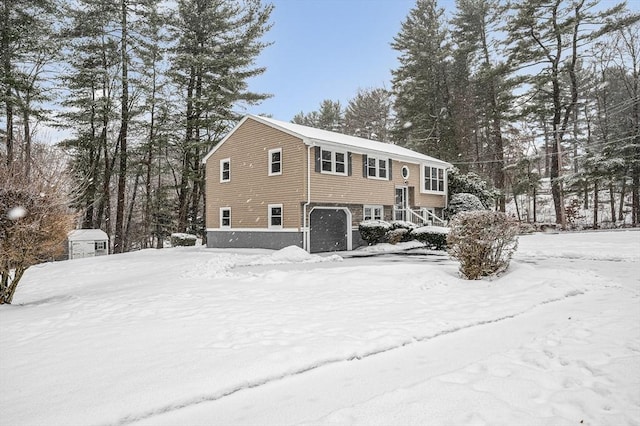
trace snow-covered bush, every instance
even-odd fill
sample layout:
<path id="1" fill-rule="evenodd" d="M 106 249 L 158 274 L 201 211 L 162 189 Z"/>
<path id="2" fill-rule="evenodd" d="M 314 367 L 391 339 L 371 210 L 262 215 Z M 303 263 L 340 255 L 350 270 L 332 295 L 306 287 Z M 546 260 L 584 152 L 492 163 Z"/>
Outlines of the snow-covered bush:
<path id="1" fill-rule="evenodd" d="M 171 244 L 173 247 L 182 246 L 195 246 L 197 238 L 197 236 L 192 234 L 180 233 L 171 233 Z"/>
<path id="2" fill-rule="evenodd" d="M 362 239 L 368 243 L 368 245 L 373 245 L 385 241 L 385 237 L 388 231 L 392 230 L 392 225 L 386 221 L 378 220 L 369 220 L 359 223 L 359 231 Z"/>
<path id="3" fill-rule="evenodd" d="M 425 226 L 411 230 L 411 237 L 425 244 L 426 246 L 436 250 L 442 250 L 446 249 L 447 236 L 449 232 L 449 228 L 436 226 Z"/>
<path id="4" fill-rule="evenodd" d="M 478 197 L 473 194 L 469 193 L 459 193 L 452 196 L 449 202 L 448 208 L 446 209 L 446 213 L 448 217 L 452 217 L 460 212 L 467 211 L 486 210 L 486 208 Z"/>
<path id="5" fill-rule="evenodd" d="M 403 228 L 395 228 L 397 229 L 392 229 L 387 232 L 385 236 L 385 240 L 390 244 L 394 245 L 400 242 L 406 242 L 410 234 L 408 229 Z"/>
<path id="6" fill-rule="evenodd" d="M 447 238 L 448 251 L 450 255 L 460 261 L 460 272 L 467 279 L 477 279 L 499 273 L 507 269 L 511 258 L 517 247 L 517 225 L 508 219 L 504 213 L 480 210 L 476 211 L 462 212 L 456 215 L 450 223 L 450 231 Z"/>
<path id="7" fill-rule="evenodd" d="M 392 244 L 396 244 L 399 242 L 406 242 L 412 240 L 411 231 L 415 229 L 416 225 L 410 222 L 406 221 L 391 221 L 392 230 L 388 232 L 386 236 L 387 242 Z"/>
<path id="8" fill-rule="evenodd" d="M 485 208 L 489 208 L 500 193 L 494 189 L 484 180 L 480 176 L 473 172 L 462 174 L 459 169 L 455 168 L 448 170 L 447 178 L 448 182 L 448 193 L 450 200 L 455 194 L 464 193 L 470 193 L 478 197 Z"/>

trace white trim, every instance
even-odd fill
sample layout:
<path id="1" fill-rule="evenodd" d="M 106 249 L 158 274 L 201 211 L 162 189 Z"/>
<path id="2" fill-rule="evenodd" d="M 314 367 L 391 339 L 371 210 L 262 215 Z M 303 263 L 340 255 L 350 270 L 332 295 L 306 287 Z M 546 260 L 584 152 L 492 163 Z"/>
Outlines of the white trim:
<path id="1" fill-rule="evenodd" d="M 282 175 L 283 167 L 283 161 L 282 148 L 276 148 L 268 151 L 268 176 L 273 176 Z M 279 160 L 280 167 L 280 171 L 278 172 L 273 172 L 272 169 L 274 163 L 272 161 L 272 154 L 278 152 L 279 152 L 280 156 L 280 162 Z"/>
<path id="2" fill-rule="evenodd" d="M 446 195 L 448 186 L 447 177 L 447 169 L 439 166 L 435 166 L 430 164 L 422 164 L 420 167 L 420 193 L 427 194 Z M 426 188 L 425 181 L 426 177 L 425 170 L 426 167 L 442 170 L 443 176 L 443 186 L 444 190 L 442 191 L 436 190 L 436 191 L 429 189 L 428 191 Z"/>
<path id="3" fill-rule="evenodd" d="M 366 209 L 370 209 L 374 210 L 379 208 L 380 210 L 380 219 L 378 220 L 384 220 L 384 206 L 382 205 L 363 205 L 363 220 L 367 220 L 366 217 L 365 211 Z M 372 210 L 371 219 L 372 220 L 376 220 L 374 212 Z"/>
<path id="4" fill-rule="evenodd" d="M 408 220 L 407 210 L 411 207 L 409 203 L 409 190 L 407 185 L 396 185 L 394 191 L 394 200 L 392 216 L 393 220 Z M 400 210 L 398 210 L 398 206 L 396 202 L 397 190 L 402 190 L 403 200 L 403 204 Z M 396 214 L 400 211 L 403 217 L 402 219 L 397 219 Z"/>
<path id="5" fill-rule="evenodd" d="M 226 230 L 231 229 L 231 223 L 232 219 L 231 212 L 231 207 L 220 207 L 219 211 L 220 211 L 219 215 L 219 219 L 220 229 L 224 229 Z M 223 220 L 223 211 L 229 211 L 229 225 L 225 226 L 222 224 Z"/>
<path id="6" fill-rule="evenodd" d="M 231 181 L 231 167 L 230 162 L 231 164 L 231 160 L 230 158 L 220 159 L 220 183 L 226 183 Z M 229 174 L 228 179 L 224 179 L 223 176 L 224 169 L 223 166 L 224 163 L 228 163 L 228 172 Z"/>
<path id="7" fill-rule="evenodd" d="M 294 232 L 299 233 L 304 231 L 302 229 L 294 228 L 207 228 L 206 231 L 209 232 Z"/>
<path id="8" fill-rule="evenodd" d="M 309 212 L 309 219 L 312 212 L 317 209 L 320 210 L 341 210 L 345 211 L 346 215 L 348 231 L 346 234 L 347 238 L 347 251 L 353 250 L 353 245 L 352 241 L 353 237 L 352 233 L 353 229 L 353 225 L 352 214 L 350 210 L 346 207 L 332 206 L 314 206 Z M 310 229 L 311 225 L 309 222 L 308 240 L 308 246 L 307 251 L 310 251 L 311 241 L 310 237 L 311 235 Z"/>
<path id="9" fill-rule="evenodd" d="M 283 205 L 281 204 L 268 204 L 268 228 L 271 229 L 283 229 L 284 217 Z M 280 208 L 280 212 L 281 225 L 272 225 L 272 209 L 274 208 Z"/>
<path id="10" fill-rule="evenodd" d="M 386 180 L 390 180 L 389 175 L 389 167 L 390 159 L 377 156 L 367 156 L 367 163 L 366 167 L 367 173 L 367 179 Z M 375 160 L 375 174 L 373 177 L 369 173 L 370 169 L 369 160 Z M 386 176 L 381 178 L 380 174 L 380 161 L 385 161 L 385 172 Z"/>
<path id="11" fill-rule="evenodd" d="M 452 168 L 451 164 L 441 160 L 385 142 L 375 141 L 357 137 L 295 124 L 281 121 L 265 117 L 249 115 L 249 117 L 259 122 L 298 138 L 302 139 L 305 144 L 310 145 L 330 145 L 342 150 L 350 151 L 358 154 L 371 152 L 374 156 L 379 155 L 400 161 L 404 160 L 416 164 L 427 162 L 432 162 L 440 165 L 446 168 Z"/>
<path id="12" fill-rule="evenodd" d="M 245 115 L 234 127 L 234 128 L 229 131 L 222 140 L 213 147 L 202 159 L 202 163 L 205 164 L 210 157 L 219 149 L 222 147 L 222 146 L 230 137 L 246 120 L 250 118 L 254 118 L 249 115 Z"/>
<path id="13" fill-rule="evenodd" d="M 343 176 L 348 176 L 348 168 L 349 164 L 348 153 L 347 151 L 337 150 L 333 150 L 326 149 L 322 146 L 320 146 L 320 172 L 323 174 L 327 174 Z M 324 170 L 323 166 L 323 162 L 328 161 L 323 158 L 323 152 L 327 152 L 331 153 L 331 171 Z M 336 169 L 337 162 L 336 158 L 337 154 L 342 154 L 344 157 L 344 172 L 337 172 Z"/>
<path id="14" fill-rule="evenodd" d="M 408 166 L 407 165 L 403 165 L 401 168 L 401 177 L 405 180 L 407 180 L 410 176 L 410 170 Z M 404 173 L 405 169 L 407 175 L 405 176 L 404 177 Z"/>

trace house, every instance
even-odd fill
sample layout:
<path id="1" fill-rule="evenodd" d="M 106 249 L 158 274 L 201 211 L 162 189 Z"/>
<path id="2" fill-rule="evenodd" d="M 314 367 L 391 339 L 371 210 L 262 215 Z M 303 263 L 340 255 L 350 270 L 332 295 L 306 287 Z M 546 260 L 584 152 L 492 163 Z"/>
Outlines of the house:
<path id="1" fill-rule="evenodd" d="M 68 259 L 74 259 L 106 255 L 108 254 L 108 243 L 109 239 L 107 234 L 103 231 L 99 229 L 80 229 L 71 231 L 68 234 Z"/>
<path id="2" fill-rule="evenodd" d="M 248 114 L 204 158 L 206 178 L 206 222 L 208 247 L 249 247 L 279 249 L 293 244 L 312 252 L 351 250 L 363 244 L 358 231 L 358 223 L 369 219 L 402 220 L 424 223 L 439 221 L 447 204 L 447 170 L 451 164 L 396 145 L 369 140 Z"/>

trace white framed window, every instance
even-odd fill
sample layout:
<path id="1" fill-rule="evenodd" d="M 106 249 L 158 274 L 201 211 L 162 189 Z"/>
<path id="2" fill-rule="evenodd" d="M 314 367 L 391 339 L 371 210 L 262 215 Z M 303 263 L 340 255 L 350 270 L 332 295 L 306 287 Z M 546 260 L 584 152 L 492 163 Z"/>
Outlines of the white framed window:
<path id="1" fill-rule="evenodd" d="M 231 228 L 231 208 L 229 207 L 224 207 L 220 208 L 220 228 Z"/>
<path id="2" fill-rule="evenodd" d="M 321 149 L 321 157 L 320 155 L 321 168 L 320 169 L 322 173 L 336 174 L 341 175 L 347 175 L 347 153 L 340 151 L 333 151 Z"/>
<path id="3" fill-rule="evenodd" d="M 369 178 L 388 179 L 388 161 L 389 160 L 375 157 L 369 156 L 367 158 L 367 177 Z"/>
<path id="4" fill-rule="evenodd" d="M 228 158 L 220 160 L 220 182 L 229 182 L 230 180 L 230 158 Z"/>
<path id="5" fill-rule="evenodd" d="M 363 205 L 363 220 L 384 220 L 384 209 L 382 205 Z"/>
<path id="6" fill-rule="evenodd" d="M 268 204 L 268 214 L 269 228 L 279 228 L 279 229 L 283 227 L 283 208 L 282 204 Z"/>
<path id="7" fill-rule="evenodd" d="M 276 149 L 272 149 L 268 151 L 269 159 L 269 176 L 280 175 L 282 174 L 282 149 L 277 147 Z"/>
<path id="8" fill-rule="evenodd" d="M 445 172 L 444 168 L 435 167 L 427 166 L 423 166 L 423 191 L 428 192 L 432 192 L 445 193 Z"/>
<path id="9" fill-rule="evenodd" d="M 408 166 L 404 165 L 401 170 L 402 176 L 404 180 L 408 179 L 410 175 L 410 172 Z"/>
<path id="10" fill-rule="evenodd" d="M 106 250 L 106 241 L 95 241 L 94 243 L 94 247 L 95 251 L 102 251 Z"/>

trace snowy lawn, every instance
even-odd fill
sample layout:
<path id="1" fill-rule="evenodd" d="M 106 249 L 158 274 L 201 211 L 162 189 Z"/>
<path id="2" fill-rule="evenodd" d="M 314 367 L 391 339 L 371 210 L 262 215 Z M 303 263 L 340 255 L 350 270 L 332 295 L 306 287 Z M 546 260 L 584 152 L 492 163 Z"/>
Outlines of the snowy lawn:
<path id="1" fill-rule="evenodd" d="M 191 247 L 157 250 L 40 265 L 30 269 L 18 289 L 12 306 L 0 306 L 0 423 L 10 425 L 175 424 L 575 424 L 640 424 L 640 232 L 634 231 L 523 236 L 509 271 L 498 279 L 470 282 L 458 278 L 456 263 L 442 256 L 345 258 L 309 255 L 299 249 L 226 251 Z"/>

